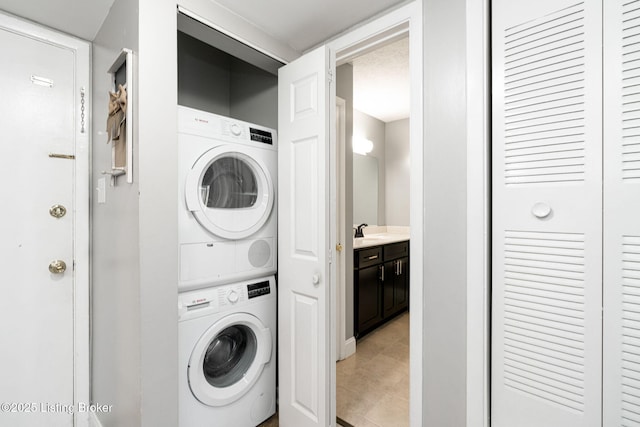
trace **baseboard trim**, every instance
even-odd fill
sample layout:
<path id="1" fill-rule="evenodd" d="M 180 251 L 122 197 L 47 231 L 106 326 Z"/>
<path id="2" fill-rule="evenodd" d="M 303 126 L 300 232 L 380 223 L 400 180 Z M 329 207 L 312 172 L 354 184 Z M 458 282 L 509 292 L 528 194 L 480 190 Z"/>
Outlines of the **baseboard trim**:
<path id="1" fill-rule="evenodd" d="M 345 358 L 349 357 L 354 354 L 355 354 L 356 350 L 356 341 L 354 337 L 351 337 L 345 341 Z"/>
<path id="2" fill-rule="evenodd" d="M 336 417 L 336 422 L 339 426 L 344 427 L 354 427 L 353 425 L 348 422 L 345 421 L 339 417 Z"/>

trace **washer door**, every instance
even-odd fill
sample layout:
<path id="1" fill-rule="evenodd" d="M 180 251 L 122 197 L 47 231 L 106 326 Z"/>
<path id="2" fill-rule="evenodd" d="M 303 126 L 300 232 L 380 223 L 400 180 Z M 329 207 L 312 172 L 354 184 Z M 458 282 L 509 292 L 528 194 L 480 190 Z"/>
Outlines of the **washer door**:
<path id="1" fill-rule="evenodd" d="M 204 153 L 196 162 L 187 176 L 185 194 L 187 206 L 202 226 L 215 235 L 228 239 L 242 239 L 250 236 L 259 230 L 269 218 L 274 202 L 274 190 L 272 180 L 267 170 L 260 161 L 251 155 L 251 151 L 241 147 L 225 145 L 214 148 Z"/>
<path id="2" fill-rule="evenodd" d="M 234 402 L 251 389 L 260 376 L 265 364 L 271 359 L 272 343 L 271 331 L 256 317 L 247 313 L 235 313 L 221 319 L 209 328 L 198 341 L 191 355 L 188 368 L 189 385 L 194 396 L 202 403 L 211 406 L 222 406 Z"/>

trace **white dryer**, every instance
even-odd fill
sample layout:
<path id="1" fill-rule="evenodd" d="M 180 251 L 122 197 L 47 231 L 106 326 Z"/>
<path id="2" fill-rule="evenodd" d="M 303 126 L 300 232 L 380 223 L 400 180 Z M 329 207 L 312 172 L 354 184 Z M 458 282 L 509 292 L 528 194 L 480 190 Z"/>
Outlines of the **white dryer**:
<path id="1" fill-rule="evenodd" d="M 213 285 L 230 283 L 249 278 L 267 276 L 276 272 L 277 236 L 276 198 L 277 178 L 277 136 L 275 130 L 233 119 L 185 107 L 178 106 L 179 213 L 178 236 L 180 248 L 180 291 L 195 289 Z"/>
<path id="2" fill-rule="evenodd" d="M 277 297 L 274 276 L 230 285 L 223 285 L 179 294 L 179 426 L 184 427 L 255 427 L 275 413 L 276 395 L 276 341 Z"/>

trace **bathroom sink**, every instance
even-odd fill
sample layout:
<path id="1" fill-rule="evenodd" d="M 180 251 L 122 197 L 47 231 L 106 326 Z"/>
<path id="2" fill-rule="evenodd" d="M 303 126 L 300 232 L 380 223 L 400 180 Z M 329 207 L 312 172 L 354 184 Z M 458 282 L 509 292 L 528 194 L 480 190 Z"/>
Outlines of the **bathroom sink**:
<path id="1" fill-rule="evenodd" d="M 373 233 L 360 238 L 353 238 L 353 245 L 354 249 L 374 246 L 383 245 L 400 241 L 405 241 L 410 239 L 408 233 Z"/>

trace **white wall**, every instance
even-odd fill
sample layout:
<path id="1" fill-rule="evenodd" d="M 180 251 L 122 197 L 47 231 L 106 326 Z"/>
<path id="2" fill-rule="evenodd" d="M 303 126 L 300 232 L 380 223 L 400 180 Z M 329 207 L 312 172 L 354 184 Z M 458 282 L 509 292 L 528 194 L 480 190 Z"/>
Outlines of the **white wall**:
<path id="1" fill-rule="evenodd" d="M 177 113 L 177 81 L 176 2 L 171 0 L 139 0 L 139 91 L 138 131 L 139 135 L 140 221 L 140 332 L 141 388 L 142 398 L 140 412 L 143 426 L 178 426 L 178 317 L 177 313 L 178 253 L 178 216 Z"/>
<path id="2" fill-rule="evenodd" d="M 101 178 L 100 171 L 110 168 L 110 152 L 102 132 L 106 118 L 108 78 L 106 71 L 124 46 L 134 51 L 133 113 L 134 183 L 129 185 L 120 177 L 117 186 L 107 188 L 105 204 L 99 204 L 93 198 L 93 332 L 92 401 L 102 404 L 113 404 L 113 412 L 97 414 L 103 426 L 176 426 L 177 422 L 177 191 L 176 97 L 177 89 L 176 64 L 176 26 L 175 3 L 168 0 L 116 0 L 94 43 L 93 71 L 94 75 L 94 114 L 93 183 Z"/>
<path id="3" fill-rule="evenodd" d="M 140 425 L 140 291 L 139 284 L 140 274 L 138 246 L 139 242 L 139 225 L 137 157 L 137 149 L 134 156 L 134 184 L 124 184 L 125 178 L 120 178 L 118 186 L 111 187 L 107 176 L 106 204 L 98 204 L 94 190 L 92 201 L 92 372 L 91 401 L 113 406 L 113 411 L 98 415 L 103 425 Z M 102 178 L 101 171 L 111 169 L 111 145 L 107 145 L 106 128 L 108 92 L 111 88 L 110 75 L 106 72 L 124 47 L 138 51 L 138 17 L 130 11 L 138 9 L 138 0 L 116 0 L 93 43 L 93 139 L 92 143 L 93 171 L 93 188 L 98 187 L 98 180 Z M 133 103 L 134 116 L 137 117 L 137 105 Z M 134 148 L 137 136 L 134 128 Z M 134 75 L 134 86 L 137 81 Z"/>
<path id="4" fill-rule="evenodd" d="M 466 336 L 467 302 L 467 213 L 466 53 L 466 0 L 425 0 L 423 4 L 424 94 L 424 213 L 424 271 L 423 392 L 424 418 L 421 425 L 434 426 L 465 426 L 467 422 L 466 404 L 467 358 Z"/>
<path id="5" fill-rule="evenodd" d="M 409 226 L 410 200 L 410 194 L 409 190 L 410 184 L 410 153 L 409 118 L 385 123 L 385 209 L 386 225 L 397 226 Z"/>
<path id="6" fill-rule="evenodd" d="M 141 384 L 141 360 L 140 343 L 141 339 L 140 310 L 139 224 L 140 214 L 138 202 L 139 182 L 138 166 L 137 133 L 134 126 L 134 184 L 126 184 L 124 177 L 119 178 L 118 185 L 111 187 L 107 176 L 106 203 L 98 205 L 94 189 L 92 196 L 92 321 L 92 374 L 91 394 L 92 402 L 114 406 L 112 412 L 97 414 L 104 426 L 140 426 Z M 138 0 L 116 0 L 94 41 L 92 62 L 93 82 L 92 188 L 97 188 L 102 170 L 111 170 L 111 145 L 107 145 L 105 131 L 106 127 L 108 92 L 110 85 L 110 77 L 107 72 L 123 47 L 138 51 L 138 16 L 135 12 L 138 7 Z M 129 107 L 137 111 L 137 101 Z M 137 74 L 134 74 L 134 86 L 137 86 Z M 137 98 L 137 90 L 132 94 Z"/>

